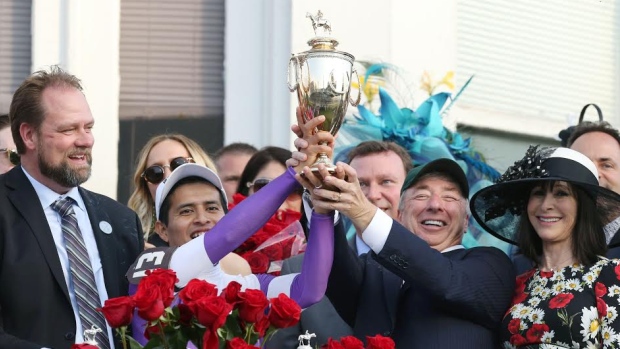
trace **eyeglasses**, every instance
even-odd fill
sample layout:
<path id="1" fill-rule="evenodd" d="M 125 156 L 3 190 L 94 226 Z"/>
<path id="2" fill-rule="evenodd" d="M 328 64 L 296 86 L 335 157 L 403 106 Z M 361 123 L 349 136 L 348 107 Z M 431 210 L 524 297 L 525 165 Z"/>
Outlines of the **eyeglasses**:
<path id="1" fill-rule="evenodd" d="M 15 166 L 20 164 L 20 157 L 16 149 L 4 148 L 0 148 L 0 153 L 6 153 L 6 155 L 12 165 L 16 165 Z"/>
<path id="2" fill-rule="evenodd" d="M 171 160 L 169 165 L 154 165 L 147 168 L 140 176 L 148 182 L 154 184 L 158 184 L 163 181 L 166 167 L 170 168 L 170 171 L 173 171 L 180 166 L 184 164 L 190 163 L 194 163 L 193 158 L 189 157 L 188 158 L 182 157 L 178 157 Z"/>
<path id="3" fill-rule="evenodd" d="M 255 193 L 257 192 L 268 184 L 272 181 L 271 179 L 263 178 L 258 178 L 253 181 L 255 182 L 247 182 L 246 185 L 249 188 L 253 188 L 253 192 Z M 299 188 L 294 192 L 300 195 L 304 194 L 303 193 L 303 188 Z"/>

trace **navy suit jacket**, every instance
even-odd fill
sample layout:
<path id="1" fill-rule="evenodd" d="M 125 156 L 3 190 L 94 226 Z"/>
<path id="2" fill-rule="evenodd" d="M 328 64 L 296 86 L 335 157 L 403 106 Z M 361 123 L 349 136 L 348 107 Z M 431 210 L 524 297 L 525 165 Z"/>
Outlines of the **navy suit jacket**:
<path id="1" fill-rule="evenodd" d="M 503 317 L 510 304 L 515 285 L 515 274 L 510 260 L 501 250 L 491 247 L 478 247 L 441 253 L 433 249 L 424 241 L 394 221 L 385 245 L 378 255 L 371 252 L 359 258 L 348 248 L 342 227 L 336 228 L 334 259 L 327 290 L 327 295 L 338 312 L 353 328 L 355 336 L 363 340 L 368 336 L 379 334 L 392 336 L 398 348 L 497 348 L 499 344 L 497 334 Z"/>
<path id="2" fill-rule="evenodd" d="M 36 192 L 21 168 L 18 166 L 0 177 L 0 319 L 0 349 L 39 349 L 46 346 L 55 349 L 69 349 L 75 340 L 75 319 L 60 261 L 48 223 Z M 109 299 L 127 294 L 128 284 L 124 275 L 144 247 L 141 225 L 136 214 L 125 206 L 107 197 L 79 188 L 80 194 L 85 204 L 98 248 L 104 275 L 105 284 Z M 105 234 L 98 226 L 103 220 L 112 226 L 112 233 Z"/>

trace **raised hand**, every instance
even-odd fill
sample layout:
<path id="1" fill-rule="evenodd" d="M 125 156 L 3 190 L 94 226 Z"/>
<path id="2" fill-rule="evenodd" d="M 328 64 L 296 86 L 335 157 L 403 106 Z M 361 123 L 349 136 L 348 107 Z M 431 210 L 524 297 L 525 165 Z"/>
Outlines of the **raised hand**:
<path id="1" fill-rule="evenodd" d="M 297 135 L 303 137 L 297 139 L 295 143 L 299 150 L 293 153 L 293 157 L 287 161 L 287 166 L 293 167 L 297 173 L 301 172 L 304 166 L 310 166 L 316 161 L 320 153 L 324 153 L 331 157 L 333 152 L 334 142 L 334 137 L 328 131 L 322 131 L 316 132 L 318 126 L 325 121 L 324 116 L 318 116 L 305 122 L 304 121 L 299 108 L 296 113 L 298 125 L 294 128 L 298 130 Z"/>
<path id="2" fill-rule="evenodd" d="M 356 229 L 360 232 L 365 230 L 372 220 L 377 209 L 365 196 L 362 191 L 358 180 L 356 171 L 350 166 L 344 163 L 340 162 L 336 165 L 336 175 L 329 175 L 324 167 L 319 171 L 324 178 L 323 183 L 315 176 L 306 175 L 306 181 L 298 180 L 307 189 L 312 193 L 312 200 L 314 209 L 318 212 L 337 210 L 344 215 L 350 218 Z"/>

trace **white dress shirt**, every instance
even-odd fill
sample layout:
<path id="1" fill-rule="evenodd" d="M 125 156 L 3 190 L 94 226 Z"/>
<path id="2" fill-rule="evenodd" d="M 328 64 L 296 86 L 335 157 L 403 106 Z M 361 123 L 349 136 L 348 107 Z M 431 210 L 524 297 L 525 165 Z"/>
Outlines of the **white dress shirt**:
<path id="1" fill-rule="evenodd" d="M 55 192 L 39 182 L 35 179 L 22 167 L 22 169 L 33 186 L 42 206 L 54 240 L 69 294 L 76 322 L 75 344 L 84 342 L 81 320 L 77 308 L 77 302 L 75 293 L 70 283 L 70 275 L 69 262 L 61 227 L 61 218 L 59 213 L 54 210 L 51 206 L 56 200 L 67 196 L 72 198 L 76 203 L 73 207 L 78 223 L 89 257 L 101 303 L 108 299 L 107 291 L 105 287 L 104 276 L 100 258 L 91 223 L 84 203 L 77 187 L 72 188 L 68 193 L 62 195 Z M 112 332 L 110 327 L 106 325 L 110 344 L 110 348 L 114 349 Z"/>

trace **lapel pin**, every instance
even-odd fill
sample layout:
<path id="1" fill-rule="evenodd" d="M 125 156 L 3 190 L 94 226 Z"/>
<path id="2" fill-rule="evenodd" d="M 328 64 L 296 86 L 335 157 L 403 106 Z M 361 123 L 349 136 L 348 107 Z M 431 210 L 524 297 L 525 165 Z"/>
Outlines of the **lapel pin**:
<path id="1" fill-rule="evenodd" d="M 112 226 L 106 221 L 102 221 L 99 223 L 99 227 L 103 233 L 107 234 L 111 234 L 112 232 Z"/>

